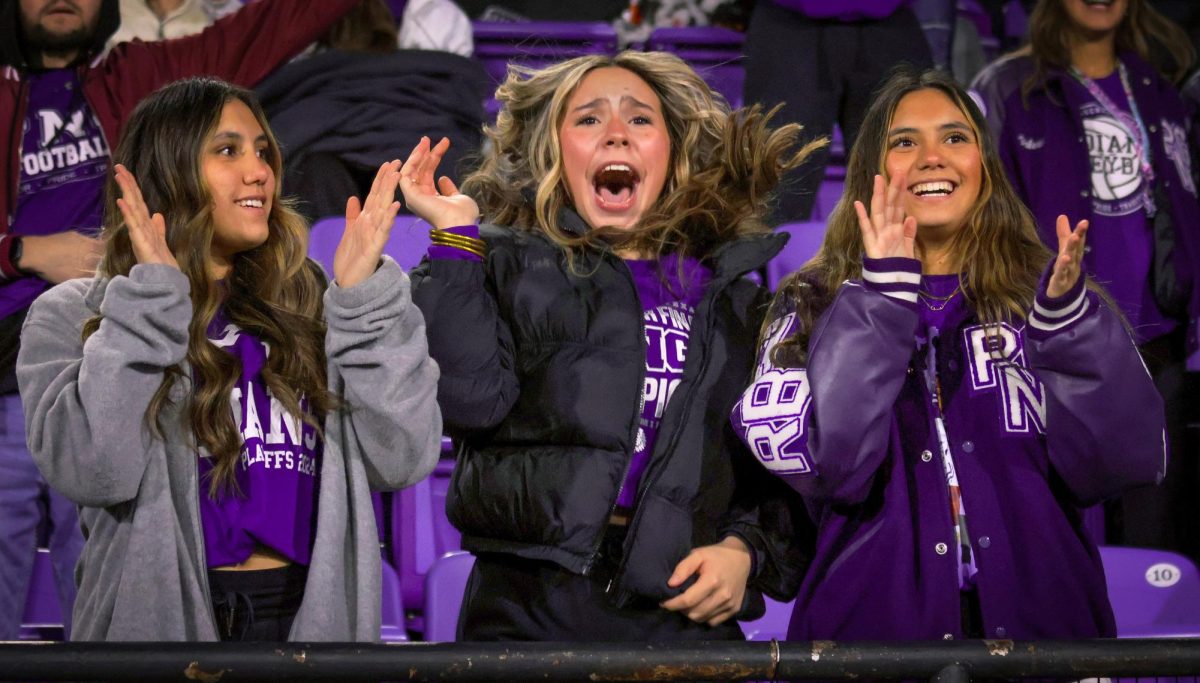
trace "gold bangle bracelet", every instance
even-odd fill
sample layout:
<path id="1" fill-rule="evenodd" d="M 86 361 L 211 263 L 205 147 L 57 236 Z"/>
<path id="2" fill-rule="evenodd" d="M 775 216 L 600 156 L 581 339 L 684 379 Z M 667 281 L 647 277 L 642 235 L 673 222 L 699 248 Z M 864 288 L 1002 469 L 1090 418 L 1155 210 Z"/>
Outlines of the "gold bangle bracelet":
<path id="1" fill-rule="evenodd" d="M 443 246 L 462 249 L 483 255 L 486 252 L 482 245 L 471 243 L 459 242 L 455 242 L 435 240 L 432 244 L 439 246 Z"/>
<path id="2" fill-rule="evenodd" d="M 486 243 L 481 239 L 469 237 L 436 229 L 431 229 L 429 235 L 433 244 L 458 248 L 482 255 L 486 250 Z"/>
<path id="3" fill-rule="evenodd" d="M 486 255 L 486 246 L 483 241 L 462 236 L 453 235 L 453 233 L 446 233 L 436 234 L 431 230 L 430 235 L 433 244 L 435 245 L 458 249 L 478 256 L 483 259 Z"/>

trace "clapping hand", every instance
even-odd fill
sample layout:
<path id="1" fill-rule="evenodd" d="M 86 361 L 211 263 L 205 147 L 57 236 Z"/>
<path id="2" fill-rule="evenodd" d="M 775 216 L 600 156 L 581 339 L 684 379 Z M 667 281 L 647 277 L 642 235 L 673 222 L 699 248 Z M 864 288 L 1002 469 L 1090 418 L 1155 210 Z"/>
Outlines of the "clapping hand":
<path id="1" fill-rule="evenodd" d="M 459 192 L 454 182 L 445 175 L 434 182 L 434 172 L 451 144 L 447 138 L 442 138 L 432 149 L 429 137 L 422 137 L 403 166 L 400 187 L 409 209 L 432 226 L 439 229 L 477 224 L 479 219 L 479 207 L 473 199 Z"/>
<path id="2" fill-rule="evenodd" d="M 121 164 L 115 164 L 114 169 L 115 180 L 121 190 L 122 195 L 116 202 L 125 222 L 135 256 L 139 264 L 162 264 L 179 269 L 178 263 L 167 243 L 165 219 L 161 213 L 150 214 L 137 182 L 131 172 Z"/>
<path id="3" fill-rule="evenodd" d="M 1085 242 L 1089 224 L 1087 220 L 1082 220 L 1077 223 L 1076 227 L 1072 232 L 1068 216 L 1059 214 L 1056 224 L 1056 231 L 1059 245 L 1058 252 L 1047 287 L 1047 295 L 1052 298 L 1062 296 L 1072 289 L 1081 275 Z"/>
<path id="4" fill-rule="evenodd" d="M 869 217 L 862 201 L 854 201 L 862 233 L 866 258 L 877 259 L 895 257 L 915 258 L 915 239 L 918 230 L 915 217 L 905 217 L 902 200 L 906 177 L 903 172 L 895 175 L 885 189 L 883 176 L 875 175 Z"/>
<path id="5" fill-rule="evenodd" d="M 361 203 L 357 197 L 349 197 L 346 208 L 346 224 L 343 236 L 335 252 L 333 267 L 335 280 L 342 288 L 350 288 L 368 278 L 377 268 L 396 216 L 401 205 L 394 197 L 400 174 L 400 161 L 394 160 L 381 165 L 365 201 Z"/>

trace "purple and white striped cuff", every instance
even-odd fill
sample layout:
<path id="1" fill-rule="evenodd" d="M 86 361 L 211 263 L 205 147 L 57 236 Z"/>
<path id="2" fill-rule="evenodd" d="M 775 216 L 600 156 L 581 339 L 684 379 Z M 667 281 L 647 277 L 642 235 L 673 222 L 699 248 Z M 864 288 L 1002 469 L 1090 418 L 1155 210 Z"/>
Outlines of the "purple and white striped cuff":
<path id="1" fill-rule="evenodd" d="M 900 257 L 878 259 L 864 258 L 862 276 L 864 286 L 894 299 L 915 307 L 918 302 L 918 293 L 921 280 L 921 263 L 918 259 Z"/>
<path id="2" fill-rule="evenodd" d="M 1086 288 L 1085 277 L 1081 275 L 1069 291 L 1057 297 L 1051 298 L 1046 292 L 1053 266 L 1053 260 L 1044 274 L 1028 320 L 1029 324 L 1033 331 L 1040 332 L 1042 336 L 1068 329 L 1080 320 L 1093 307 Z"/>

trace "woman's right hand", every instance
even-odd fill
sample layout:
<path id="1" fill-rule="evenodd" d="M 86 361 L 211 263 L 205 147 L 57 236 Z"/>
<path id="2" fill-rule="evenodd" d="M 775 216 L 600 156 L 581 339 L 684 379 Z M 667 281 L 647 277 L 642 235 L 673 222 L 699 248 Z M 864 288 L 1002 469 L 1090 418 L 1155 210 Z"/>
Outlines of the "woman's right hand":
<path id="1" fill-rule="evenodd" d="M 136 180 L 130 171 L 121 164 L 115 164 L 114 169 L 115 179 L 122 192 L 122 197 L 117 199 L 116 203 L 123 216 L 130 238 L 133 251 L 139 264 L 162 264 L 179 269 L 178 263 L 167 244 L 165 220 L 161 213 L 156 213 L 151 216 L 143 198 Z"/>
<path id="2" fill-rule="evenodd" d="M 866 257 L 873 259 L 898 257 L 915 258 L 915 239 L 917 232 L 916 217 L 905 217 L 902 196 L 905 186 L 906 174 L 900 173 L 895 175 L 885 189 L 884 180 L 881 175 L 876 175 L 871 200 L 871 211 L 869 217 L 861 200 L 854 203 L 861 229 Z"/>
<path id="3" fill-rule="evenodd" d="M 448 138 L 442 138 L 432 149 L 429 137 L 422 137 L 402 167 L 400 185 L 408 209 L 434 227 L 440 229 L 477 224 L 479 219 L 479 207 L 473 199 L 459 192 L 454 182 L 445 175 L 434 182 L 434 173 L 450 145 Z"/>

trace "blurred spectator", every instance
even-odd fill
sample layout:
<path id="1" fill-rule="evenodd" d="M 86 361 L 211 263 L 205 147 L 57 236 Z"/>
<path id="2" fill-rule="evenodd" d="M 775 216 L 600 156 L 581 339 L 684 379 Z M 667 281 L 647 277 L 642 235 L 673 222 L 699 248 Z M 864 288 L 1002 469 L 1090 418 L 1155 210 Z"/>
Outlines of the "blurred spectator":
<path id="1" fill-rule="evenodd" d="M 451 0 L 407 0 L 401 19 L 398 42 L 401 49 L 412 49 L 435 50 L 453 53 L 465 57 L 471 57 L 473 53 L 473 35 L 470 20 L 462 10 Z"/>
<path id="2" fill-rule="evenodd" d="M 135 39 L 149 41 L 180 37 L 197 33 L 219 18 L 241 7 L 243 0 L 119 0 L 120 14 L 120 26 L 108 41 L 106 49 L 110 49 L 117 44 Z"/>
<path id="3" fill-rule="evenodd" d="M 782 108 L 774 124 L 797 122 L 805 126 L 805 137 L 830 136 L 835 122 L 841 129 L 846 149 L 850 150 L 876 87 L 893 67 L 905 61 L 919 67 L 932 67 L 931 50 L 908 0 L 846 0 L 835 3 L 818 0 L 760 0 L 752 16 L 745 41 L 746 67 L 744 101 L 747 105 L 759 102 L 768 108 L 782 103 Z M 828 146 L 812 156 L 812 161 L 787 176 L 779 191 L 780 198 L 775 217 L 778 222 L 800 221 L 809 218 L 829 155 Z"/>
<path id="4" fill-rule="evenodd" d="M 1194 60 L 1194 52 L 1182 31 L 1143 0 L 1039 0 L 1030 18 L 1030 45 L 993 64 L 975 82 L 1012 183 L 1036 217 L 1045 244 L 1056 245 L 1055 220 L 1059 214 L 1091 223 L 1084 265 L 1089 275 L 1103 284 L 1128 319 L 1143 356 L 1166 403 L 1171 463 L 1162 486 L 1134 490 L 1110 512 L 1109 542 L 1181 550 L 1198 558 L 1196 453 L 1186 445 L 1186 407 L 1195 401 L 1186 367 L 1200 370 L 1200 355 L 1195 330 L 1200 311 L 1200 208 L 1189 147 L 1187 111 L 1173 83 Z"/>
<path id="5" fill-rule="evenodd" d="M 298 209 L 309 221 L 325 216 L 343 214 L 348 196 L 365 196 L 381 163 L 405 156 L 425 133 L 436 140 L 445 135 L 454 141 L 445 169 L 456 180 L 459 161 L 479 146 L 484 115 L 482 105 L 489 81 L 479 62 L 452 53 L 434 50 L 397 50 L 395 20 L 384 0 L 363 0 L 318 41 L 319 48 L 313 54 L 282 67 L 256 89 L 287 160 L 283 182 L 285 192 L 300 199 Z M 406 20 L 418 24 L 450 9 L 444 0 L 411 0 L 403 11 Z M 431 49 L 439 40 L 432 32 L 412 29 L 414 40 L 425 40 Z M 440 36 L 449 46 L 464 47 L 464 39 Z"/>

